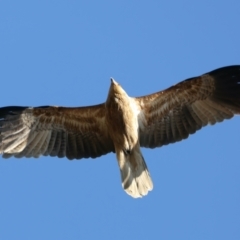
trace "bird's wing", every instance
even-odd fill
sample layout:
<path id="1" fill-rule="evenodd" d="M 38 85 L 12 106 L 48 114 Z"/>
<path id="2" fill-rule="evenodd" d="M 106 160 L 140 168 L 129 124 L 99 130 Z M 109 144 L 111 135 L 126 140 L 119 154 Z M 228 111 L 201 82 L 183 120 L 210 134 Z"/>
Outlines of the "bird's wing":
<path id="1" fill-rule="evenodd" d="M 105 104 L 95 105 L 95 106 L 75 108 L 54 107 L 52 106 L 32 108 L 24 107 L 6 107 L 0 108 L 0 152 L 5 159 L 12 156 L 19 157 L 39 157 L 39 155 L 64 157 L 65 156 L 69 159 L 94 158 L 115 150 L 113 144 L 109 137 L 107 127 L 105 121 Z"/>
<path id="2" fill-rule="evenodd" d="M 139 129 L 140 145 L 144 147 L 154 148 L 157 147 L 185 139 L 191 134 L 195 133 L 195 132 L 208 124 L 214 124 L 223 120 L 232 118 L 234 114 L 240 114 L 240 66 L 229 66 L 212 71 L 201 76 L 185 80 L 165 90 L 150 95 L 137 98 L 134 99 L 139 111 L 138 117 Z"/>

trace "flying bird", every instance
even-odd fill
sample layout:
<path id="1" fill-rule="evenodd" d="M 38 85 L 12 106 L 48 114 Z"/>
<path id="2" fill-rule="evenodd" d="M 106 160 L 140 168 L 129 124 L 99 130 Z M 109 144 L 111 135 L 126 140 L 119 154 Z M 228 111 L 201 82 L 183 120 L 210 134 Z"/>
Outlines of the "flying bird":
<path id="1" fill-rule="evenodd" d="M 56 156 L 60 158 L 65 157 L 69 159 L 94 158 L 111 152 L 115 153 L 120 170 L 123 189 L 130 195 L 135 198 L 144 196 L 154 188 L 151 177 L 141 151 L 140 147 L 154 148 L 183 140 L 204 126 L 232 118 L 236 114 L 240 114 L 240 65 L 220 68 L 197 77 L 191 78 L 181 82 L 165 90 L 141 97 L 130 97 L 120 85 L 112 78 L 106 102 L 98 105 L 72 108 L 51 106 L 31 107 L 10 106 L 0 108 L 0 152 L 5 159 L 13 156 L 17 158 L 25 157 Z"/>

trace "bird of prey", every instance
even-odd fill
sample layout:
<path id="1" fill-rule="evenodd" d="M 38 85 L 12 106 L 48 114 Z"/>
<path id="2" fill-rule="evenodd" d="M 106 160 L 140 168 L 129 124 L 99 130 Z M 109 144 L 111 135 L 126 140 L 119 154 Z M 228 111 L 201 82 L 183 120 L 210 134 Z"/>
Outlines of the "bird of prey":
<path id="1" fill-rule="evenodd" d="M 153 184 L 145 161 L 139 147 L 155 148 L 182 140 L 199 130 L 204 126 L 232 118 L 236 114 L 240 114 L 240 65 L 220 68 L 197 77 L 191 78 L 181 82 L 165 90 L 141 97 L 130 97 L 116 81 L 112 78 L 106 102 L 98 105 L 72 108 L 51 106 L 33 107 L 8 106 L 0 108 L 0 152 L 5 159 L 13 156 L 17 158 L 47 156 L 67 157 L 68 159 L 95 158 L 111 152 L 115 153 L 120 170 L 123 189 L 130 195 L 135 198 L 144 196 L 153 189 Z"/>

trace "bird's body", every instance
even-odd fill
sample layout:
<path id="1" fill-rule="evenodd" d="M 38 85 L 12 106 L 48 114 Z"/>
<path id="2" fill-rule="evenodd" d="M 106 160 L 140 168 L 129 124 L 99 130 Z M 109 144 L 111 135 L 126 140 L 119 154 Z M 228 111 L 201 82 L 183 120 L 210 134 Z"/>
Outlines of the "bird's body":
<path id="1" fill-rule="evenodd" d="M 135 106 L 131 99 L 118 83 L 113 80 L 109 91 L 108 98 L 106 102 L 106 120 L 109 130 L 110 135 L 113 140 L 114 137 L 114 144 L 115 148 L 121 148 L 126 152 L 131 151 L 133 147 L 137 144 L 138 140 L 138 120 L 137 115 L 138 117 L 137 109 L 134 108 Z"/>
<path id="2" fill-rule="evenodd" d="M 121 173 L 122 183 L 123 188 L 125 189 L 127 193 L 134 197 L 140 197 L 147 194 L 147 192 L 153 188 L 152 182 L 145 162 L 143 157 L 141 153 L 139 139 L 138 141 L 139 131 L 138 116 L 140 112 L 140 108 L 136 104 L 134 100 L 130 97 L 126 93 L 117 82 L 112 79 L 112 83 L 109 91 L 108 98 L 106 102 L 106 120 L 111 139 L 113 139 L 116 154 Z"/>
<path id="3" fill-rule="evenodd" d="M 155 148 L 182 140 L 208 124 L 214 124 L 230 118 L 236 114 L 240 114 L 240 66 L 230 66 L 215 70 L 204 75 L 186 80 L 165 90 L 146 96 L 135 98 L 130 97 L 117 82 L 111 79 L 111 84 L 106 102 L 95 106 L 73 108 L 55 107 L 50 106 L 33 108 L 25 107 L 6 107 L 0 108 L 0 151 L 5 159 L 12 156 L 19 157 L 38 157 L 42 155 L 48 156 L 67 157 L 68 159 L 95 158 L 110 152 L 115 152 L 120 169 L 123 187 L 128 194 L 136 198 L 146 195 L 153 187 L 152 181 L 140 148 L 144 147 Z"/>

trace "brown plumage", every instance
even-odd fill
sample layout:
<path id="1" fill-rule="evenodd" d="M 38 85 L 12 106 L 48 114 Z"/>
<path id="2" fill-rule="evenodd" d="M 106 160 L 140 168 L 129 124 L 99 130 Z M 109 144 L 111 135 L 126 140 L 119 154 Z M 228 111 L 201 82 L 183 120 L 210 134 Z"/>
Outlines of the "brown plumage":
<path id="1" fill-rule="evenodd" d="M 153 148 L 182 140 L 208 124 L 213 124 L 231 118 L 236 114 L 240 114 L 240 66 L 229 66 L 212 71 L 199 77 L 189 79 L 167 89 L 147 96 L 131 98 L 127 94 L 117 82 L 111 79 L 111 84 L 106 102 L 95 106 L 73 108 L 55 107 L 50 106 L 33 108 L 25 107 L 6 107 L 0 108 L 0 151 L 4 158 L 15 157 L 38 157 L 42 155 L 48 156 L 67 157 L 68 159 L 95 158 L 110 152 L 115 152 L 120 169 L 123 189 L 133 197 L 140 197 L 146 195 L 153 187 L 152 181 L 139 147 Z"/>

